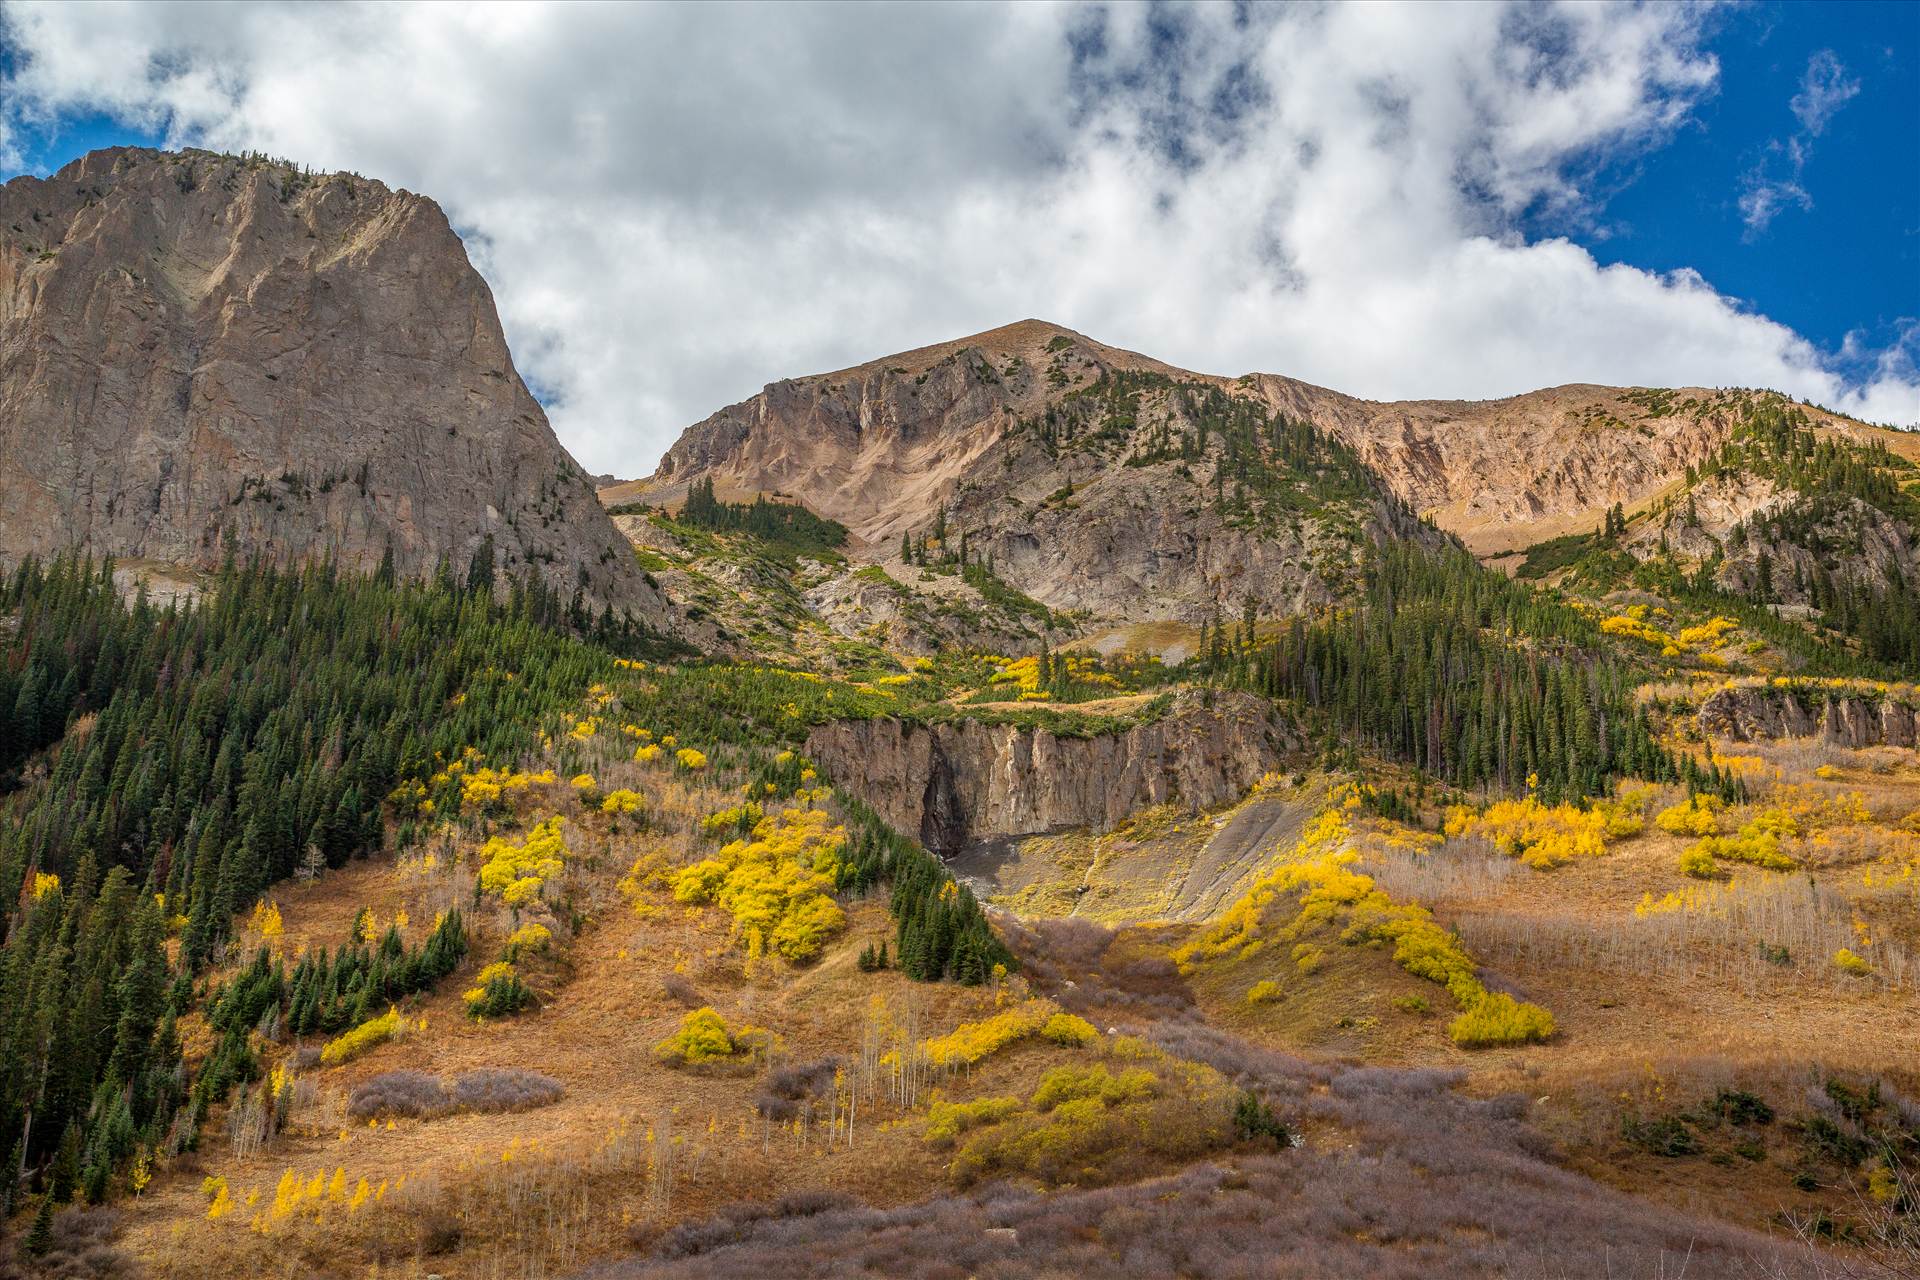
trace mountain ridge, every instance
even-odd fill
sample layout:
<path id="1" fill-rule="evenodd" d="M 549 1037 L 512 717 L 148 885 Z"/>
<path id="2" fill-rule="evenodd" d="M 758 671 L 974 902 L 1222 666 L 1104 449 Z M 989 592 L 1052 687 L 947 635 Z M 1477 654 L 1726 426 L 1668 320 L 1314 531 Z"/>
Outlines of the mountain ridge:
<path id="1" fill-rule="evenodd" d="M 398 573 L 420 577 L 444 563 L 457 575 L 486 560 L 503 579 L 533 571 L 564 598 L 576 591 L 660 628 L 675 621 L 592 496 L 592 482 L 561 446 L 513 365 L 489 290 L 437 203 L 349 174 L 317 174 L 260 157 L 118 148 L 89 153 L 46 179 L 19 177 L 0 188 L 0 498 L 0 556 L 48 555 L 67 547 L 206 571 L 232 549 L 286 563 L 330 559 L 367 569 L 389 558 Z"/>

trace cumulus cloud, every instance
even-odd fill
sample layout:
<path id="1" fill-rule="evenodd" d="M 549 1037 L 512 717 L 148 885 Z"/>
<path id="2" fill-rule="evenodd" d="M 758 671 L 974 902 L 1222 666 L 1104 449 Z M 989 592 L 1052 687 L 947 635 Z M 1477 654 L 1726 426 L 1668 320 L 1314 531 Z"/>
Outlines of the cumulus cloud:
<path id="1" fill-rule="evenodd" d="M 4 93 L 14 123 L 103 110 L 182 142 L 279 154 L 319 167 L 351 169 L 438 197 L 494 287 L 518 362 L 547 398 L 557 432 L 591 469 L 643 474 L 683 426 L 779 377 L 824 371 L 1034 315 L 1204 371 L 1280 371 L 1372 398 L 1502 395 L 1560 382 L 1769 385 L 1879 420 L 1920 419 L 1911 362 L 1834 359 L 1693 276 L 1602 266 L 1569 239 L 1525 239 L 1520 226 L 1592 217 L 1585 177 L 1609 159 L 1660 144 L 1716 85 L 1694 10 L 1677 6 L 1160 8 L 776 6 L 13 6 L 4 10 L 17 61 Z M 1810 83 L 1809 118 L 1830 119 L 1845 73 Z"/>
<path id="2" fill-rule="evenodd" d="M 1860 81 L 1849 76 L 1839 58 L 1830 50 L 1822 50 L 1811 56 L 1799 90 L 1790 101 L 1790 108 L 1802 129 L 1788 140 L 1770 140 L 1759 161 L 1743 176 L 1739 205 L 1750 241 L 1764 233 L 1778 214 L 1789 207 L 1811 210 L 1814 202 L 1804 183 L 1804 172 L 1814 144 L 1834 115 L 1860 90 Z"/>

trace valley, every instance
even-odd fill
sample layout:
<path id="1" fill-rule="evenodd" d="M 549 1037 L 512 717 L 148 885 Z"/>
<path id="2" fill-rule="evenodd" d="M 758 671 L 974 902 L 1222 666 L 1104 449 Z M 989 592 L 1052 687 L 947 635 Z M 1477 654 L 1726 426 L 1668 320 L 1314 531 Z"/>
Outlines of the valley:
<path id="1" fill-rule="evenodd" d="M 597 488 L 560 445 L 509 359 L 486 287 L 431 200 L 258 157 L 116 149 L 5 187 L 0 216 L 0 477 L 0 747 L 0 1120 L 9 1275 L 634 1279 L 643 1276 L 1901 1276 L 1920 1252 L 1920 455 L 1913 438 L 1765 390 L 1564 386 L 1497 401 L 1370 403 L 1280 376 L 1194 374 L 1036 319 L 768 388 L 687 428 L 651 476 Z M 325 377 L 263 350 L 331 351 Z M 120 329 L 76 320 L 104 289 Z"/>

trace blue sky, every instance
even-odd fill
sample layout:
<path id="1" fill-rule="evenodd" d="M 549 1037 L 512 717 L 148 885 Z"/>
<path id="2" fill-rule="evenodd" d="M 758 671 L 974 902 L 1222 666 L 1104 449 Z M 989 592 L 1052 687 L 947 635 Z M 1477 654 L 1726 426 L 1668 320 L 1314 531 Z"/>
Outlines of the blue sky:
<path id="1" fill-rule="evenodd" d="M 1208 373 L 1278 372 L 1373 399 L 1494 397 L 1567 382 L 1770 386 L 1880 422 L 1920 421 L 1920 3 L 1236 6 L 1040 5 L 515 6 L 58 4 L 0 0 L 0 172 L 45 172 L 101 144 L 192 142 L 356 171 L 439 199 L 493 288 L 517 363 L 568 445 L 592 470 L 642 474 L 683 427 L 779 378 L 830 370 L 1033 315 Z"/>
<path id="2" fill-rule="evenodd" d="M 1900 321 L 1920 318 L 1920 3 L 1845 2 L 1766 4 L 1726 13 L 1708 46 L 1722 65 L 1719 87 L 1668 145 L 1604 172 L 1599 185 L 1614 190 L 1596 228 L 1576 237 L 1601 260 L 1666 271 L 1690 266 L 1724 293 L 1743 299 L 1826 348 L 1837 351 L 1850 331 L 1863 330 L 1869 347 L 1883 347 L 1895 339 Z M 1785 167 L 1770 146 L 1790 140 L 1801 127 L 1790 106 L 1814 56 L 1832 52 L 1859 87 L 1811 145 L 1802 180 L 1813 207 L 1783 209 L 1760 231 L 1749 231 L 1738 203 L 1744 180 L 1760 166 Z"/>

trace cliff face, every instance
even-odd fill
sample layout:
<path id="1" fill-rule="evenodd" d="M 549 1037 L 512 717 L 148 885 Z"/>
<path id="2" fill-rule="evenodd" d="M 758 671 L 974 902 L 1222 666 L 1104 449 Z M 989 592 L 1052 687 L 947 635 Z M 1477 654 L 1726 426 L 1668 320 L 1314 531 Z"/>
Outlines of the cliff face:
<path id="1" fill-rule="evenodd" d="M 1703 732 L 1739 741 L 1817 736 L 1827 742 L 1849 748 L 1883 745 L 1910 747 L 1917 744 L 1916 709 L 1909 699 L 1891 694 L 1837 690 L 1813 695 L 1790 689 L 1741 686 L 1717 691 L 1704 701 L 1696 717 Z"/>
<path id="2" fill-rule="evenodd" d="M 859 797 L 898 829 L 917 834 L 928 849 L 947 855 L 976 840 L 1077 827 L 1109 828 L 1140 808 L 1174 801 L 1196 810 L 1235 799 L 1303 742 L 1298 728 L 1264 700 L 1245 694 L 1220 694 L 1209 709 L 1198 695 L 1183 694 L 1165 717 L 1112 734 L 1088 738 L 1059 737 L 1049 731 L 965 720 L 923 727 L 890 719 L 834 722 L 811 731 L 804 750 L 824 767 L 836 785 Z"/>
<path id="3" fill-rule="evenodd" d="M 1325 446 L 1280 442 L 1264 402 L 1250 385 L 1186 372 L 1036 320 L 816 377 L 784 381 L 687 429 L 650 479 L 604 492 L 603 500 L 672 503 L 696 480 L 710 477 L 722 494 L 776 493 L 844 523 L 862 541 L 856 552 L 906 581 L 918 577 L 898 554 L 903 534 L 918 539 L 946 525 L 950 552 L 963 531 L 968 551 L 1014 588 L 1051 608 L 1112 620 L 1204 621 L 1217 611 L 1236 614 L 1250 598 L 1268 617 L 1329 603 L 1349 590 L 1358 558 L 1369 543 L 1395 538 L 1436 539 L 1378 476 L 1343 471 Z"/>
<path id="4" fill-rule="evenodd" d="M 425 574 L 444 556 L 459 574 L 490 536 L 498 571 L 517 575 L 532 564 L 567 595 L 583 577 L 590 595 L 660 625 L 668 613 L 514 369 L 488 288 L 434 202 L 351 175 L 308 175 L 288 166 L 207 153 L 117 149 L 92 153 L 45 181 L 23 176 L 0 187 L 0 558 L 84 546 L 94 552 L 202 567 L 218 563 L 226 543 L 288 563 L 327 556 L 371 568 L 390 547 L 400 573 Z"/>
<path id="5" fill-rule="evenodd" d="M 1278 613 L 1340 597 L 1343 565 L 1364 540 L 1421 535 L 1400 512 L 1426 514 L 1481 556 L 1501 556 L 1565 534 L 1592 532 L 1615 503 L 1631 508 L 1666 491 L 1723 445 L 1755 401 L 1751 392 L 1693 388 L 1666 390 L 1568 385 L 1490 401 L 1368 401 L 1278 375 L 1221 376 L 1184 371 L 1035 319 L 836 372 L 783 381 L 686 429 L 652 478 L 611 490 L 607 500 L 676 501 L 691 481 L 710 476 L 725 493 L 783 493 L 849 526 L 881 558 L 945 510 L 1016 586 L 1052 606 L 1140 619 L 1143 596 L 1153 616 L 1198 620 L 1219 603 L 1232 612 L 1248 595 Z M 1290 499 L 1272 519 L 1243 446 L 1228 446 L 1206 392 L 1316 427 L 1340 442 L 1376 474 L 1376 491 L 1335 510 Z M 1816 426 L 1854 440 L 1878 439 L 1905 453 L 1911 441 L 1807 407 Z M 1104 417 L 1083 412 L 1089 401 L 1108 406 Z M 1087 430 L 1061 434 L 1076 414 Z"/>

